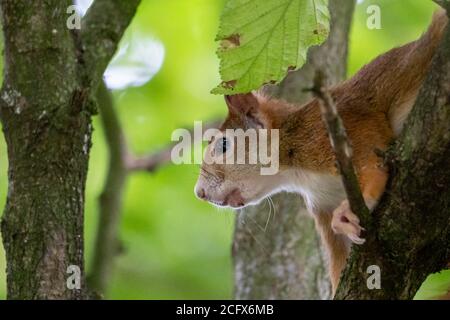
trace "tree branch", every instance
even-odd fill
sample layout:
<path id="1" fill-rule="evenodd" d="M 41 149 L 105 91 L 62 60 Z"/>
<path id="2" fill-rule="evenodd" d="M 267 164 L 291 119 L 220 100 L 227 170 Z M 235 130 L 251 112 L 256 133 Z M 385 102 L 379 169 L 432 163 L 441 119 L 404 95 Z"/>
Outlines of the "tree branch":
<path id="1" fill-rule="evenodd" d="M 372 216 L 375 227 L 366 235 L 367 243 L 353 250 L 346 269 L 343 273 L 335 298 L 340 299 L 411 299 L 429 274 L 443 270 L 450 259 L 450 164 L 448 160 L 450 156 L 450 28 L 447 27 L 443 40 L 432 62 L 430 70 L 401 135 L 387 154 L 387 161 L 390 165 L 390 180 L 387 191 Z M 366 284 L 367 275 L 366 271 L 369 265 L 377 265 L 381 271 L 381 289 L 370 290 Z"/>
<path id="2" fill-rule="evenodd" d="M 134 17 L 141 0 L 96 0 L 83 18 L 81 32 L 82 48 L 84 53 L 83 58 L 87 72 L 88 79 L 86 79 L 87 85 L 95 87 L 102 77 L 106 68 L 116 51 L 119 43 L 125 31 Z"/>
<path id="3" fill-rule="evenodd" d="M 99 295 L 104 293 L 107 287 L 107 283 L 110 278 L 113 268 L 113 260 L 119 251 L 120 245 L 117 236 L 118 235 L 122 204 L 123 192 L 126 181 L 127 171 L 125 160 L 127 152 L 127 148 L 124 135 L 114 107 L 113 98 L 103 82 L 102 82 L 97 93 L 97 100 L 100 112 L 102 124 L 109 155 L 109 164 L 104 188 L 99 198 L 99 219 L 97 227 L 96 239 L 95 243 L 92 269 L 88 279 L 89 286 L 91 290 Z"/>
<path id="4" fill-rule="evenodd" d="M 314 81 L 313 94 L 318 98 L 323 120 L 327 128 L 328 134 L 336 157 L 338 168 L 341 174 L 343 183 L 351 209 L 359 218 L 363 226 L 369 229 L 370 221 L 370 213 L 366 205 L 362 195 L 357 176 L 354 169 L 352 161 L 352 149 L 343 122 L 338 113 L 336 105 L 330 93 L 325 87 L 326 80 L 323 72 L 318 69 Z"/>
<path id="5" fill-rule="evenodd" d="M 130 171 L 145 171 L 152 172 L 159 168 L 160 166 L 170 162 L 171 160 L 171 154 L 172 148 L 179 142 L 175 142 L 170 144 L 161 150 L 157 152 L 147 155 L 139 157 L 128 155 L 127 160 L 127 169 Z M 221 125 L 221 121 L 212 121 L 207 123 L 203 126 L 203 130 L 207 130 L 213 128 L 217 128 Z M 193 134 L 193 129 L 189 131 Z M 193 143 L 198 142 L 197 140 L 194 140 Z"/>

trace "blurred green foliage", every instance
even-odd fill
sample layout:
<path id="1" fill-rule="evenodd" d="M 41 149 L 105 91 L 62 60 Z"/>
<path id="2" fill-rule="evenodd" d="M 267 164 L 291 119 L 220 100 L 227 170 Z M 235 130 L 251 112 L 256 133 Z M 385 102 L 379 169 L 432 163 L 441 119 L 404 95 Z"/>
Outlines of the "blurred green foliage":
<path id="1" fill-rule="evenodd" d="M 128 181 L 125 197 L 120 237 L 125 251 L 117 258 L 114 276 L 111 281 L 107 299 L 200 299 L 232 298 L 232 268 L 230 252 L 234 218 L 234 214 L 228 211 L 220 211 L 195 199 L 193 192 L 198 166 L 164 166 L 155 174 L 141 173 L 132 175 Z M 182 127 L 191 127 L 194 120 L 215 119 L 224 115 L 226 110 L 220 96 L 214 96 L 209 93 L 212 86 L 220 82 L 214 40 L 224 0 L 144 0 L 128 33 L 137 33 L 151 36 L 163 43 L 166 55 L 162 70 L 145 86 L 114 92 L 118 111 L 131 148 L 137 154 L 154 152 L 166 146 L 174 129 Z M 353 73 L 380 53 L 417 38 L 426 29 L 435 6 L 431 1 L 403 0 L 366 1 L 358 5 L 351 37 L 349 75 Z M 90 264 L 97 219 L 97 200 L 102 188 L 106 170 L 107 154 L 100 122 L 95 118 L 94 123 L 95 129 L 86 197 L 86 257 L 88 269 Z M 430 298 L 444 292 L 450 285 L 450 273 L 446 272 L 431 277 L 423 286 L 417 297 L 423 299 Z M 2 137 L 0 141 L 0 207 L 4 206 L 7 189 L 7 169 L 6 148 Z M 366 26 L 366 8 L 371 3 L 380 5 L 382 15 L 382 30 L 369 30 Z M 0 298 L 5 298 L 5 266 L 4 253 L 0 247 Z"/>

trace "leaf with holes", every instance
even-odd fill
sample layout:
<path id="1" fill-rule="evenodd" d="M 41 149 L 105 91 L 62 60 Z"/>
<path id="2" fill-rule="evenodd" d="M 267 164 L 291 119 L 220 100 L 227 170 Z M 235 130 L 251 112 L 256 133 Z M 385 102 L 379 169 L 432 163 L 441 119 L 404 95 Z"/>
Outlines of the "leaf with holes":
<path id="1" fill-rule="evenodd" d="M 279 83 L 286 75 L 288 71 L 297 70 L 305 63 L 308 48 L 314 45 L 319 45 L 327 38 L 329 31 L 329 13 L 327 8 L 328 0 L 228 0 L 222 14 L 220 27 L 216 40 L 221 42 L 217 53 L 220 59 L 220 71 L 222 83 L 211 92 L 215 94 L 233 94 L 249 92 L 269 83 Z"/>

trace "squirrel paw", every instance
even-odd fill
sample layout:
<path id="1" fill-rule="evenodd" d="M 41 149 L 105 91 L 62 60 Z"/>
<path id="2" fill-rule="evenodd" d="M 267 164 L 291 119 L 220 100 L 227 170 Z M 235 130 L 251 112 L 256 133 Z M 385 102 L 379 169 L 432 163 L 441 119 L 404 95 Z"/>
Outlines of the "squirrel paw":
<path id="1" fill-rule="evenodd" d="M 348 200 L 344 200 L 339 207 L 334 210 L 331 223 L 331 227 L 336 234 L 341 234 L 345 235 L 354 243 L 360 245 L 364 244 L 365 240 L 366 239 L 360 238 L 361 232 L 365 229 L 360 226 L 359 222 L 359 218 L 351 211 L 350 206 Z"/>

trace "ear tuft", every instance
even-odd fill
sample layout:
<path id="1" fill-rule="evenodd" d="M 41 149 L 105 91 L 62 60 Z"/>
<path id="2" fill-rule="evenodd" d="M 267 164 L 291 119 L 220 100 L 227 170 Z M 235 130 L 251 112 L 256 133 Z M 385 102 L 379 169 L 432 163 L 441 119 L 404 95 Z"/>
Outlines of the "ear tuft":
<path id="1" fill-rule="evenodd" d="M 235 114 L 239 114 L 246 115 L 253 111 L 257 111 L 259 103 L 257 97 L 252 93 L 248 93 L 246 94 L 226 95 L 225 100 L 229 109 L 230 113 Z"/>
<path id="2" fill-rule="evenodd" d="M 261 88 L 261 89 L 253 91 L 253 94 L 259 103 L 259 104 L 268 102 L 268 101 L 272 99 L 272 98 L 264 89 L 264 87 Z"/>
<path id="3" fill-rule="evenodd" d="M 225 100 L 228 106 L 229 111 L 230 115 L 234 115 L 243 121 L 241 125 L 245 128 L 266 128 L 264 118 L 262 114 L 258 97 L 253 93 L 243 94 L 229 95 L 225 96 Z"/>

